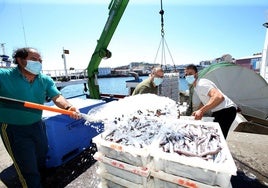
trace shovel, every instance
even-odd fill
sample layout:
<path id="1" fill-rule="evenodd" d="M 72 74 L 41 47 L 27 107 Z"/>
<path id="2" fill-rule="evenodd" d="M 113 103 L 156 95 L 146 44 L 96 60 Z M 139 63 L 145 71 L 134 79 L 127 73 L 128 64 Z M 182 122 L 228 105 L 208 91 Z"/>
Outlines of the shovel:
<path id="1" fill-rule="evenodd" d="M 5 97 L 0 96 L 0 101 L 8 103 L 11 103 L 24 106 L 26 108 L 36 109 L 41 110 L 45 110 L 49 111 L 56 112 L 67 115 L 71 115 L 75 112 L 71 111 L 70 111 L 63 109 L 54 107 L 43 105 L 31 102 L 19 100 Z M 92 122 L 103 122 L 100 120 L 94 120 L 87 115 L 88 114 L 80 113 L 79 111 L 79 116 L 87 121 Z"/>

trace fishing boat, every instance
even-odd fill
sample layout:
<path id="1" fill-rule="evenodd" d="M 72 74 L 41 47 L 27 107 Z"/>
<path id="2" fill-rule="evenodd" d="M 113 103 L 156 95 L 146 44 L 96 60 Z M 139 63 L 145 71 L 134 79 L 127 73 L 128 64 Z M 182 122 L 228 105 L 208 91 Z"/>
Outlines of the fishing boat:
<path id="1" fill-rule="evenodd" d="M 6 56 L 5 49 L 5 43 L 2 43 L 0 44 L 2 49 L 2 54 L 0 56 L 0 68 L 7 68 L 13 66 L 12 62 L 11 64 L 11 59 L 7 54 Z"/>

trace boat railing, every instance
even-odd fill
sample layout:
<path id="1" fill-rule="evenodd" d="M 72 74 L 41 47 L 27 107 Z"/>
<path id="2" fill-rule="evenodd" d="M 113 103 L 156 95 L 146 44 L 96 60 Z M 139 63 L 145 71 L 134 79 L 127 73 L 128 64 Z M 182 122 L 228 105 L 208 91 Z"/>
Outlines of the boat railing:
<path id="1" fill-rule="evenodd" d="M 53 78 L 53 79 L 58 81 L 64 79 L 70 80 L 77 79 L 82 79 L 87 78 L 87 70 L 83 69 L 77 69 L 67 70 L 67 71 L 63 69 L 58 69 L 60 70 L 43 70 L 42 72 L 47 75 Z"/>

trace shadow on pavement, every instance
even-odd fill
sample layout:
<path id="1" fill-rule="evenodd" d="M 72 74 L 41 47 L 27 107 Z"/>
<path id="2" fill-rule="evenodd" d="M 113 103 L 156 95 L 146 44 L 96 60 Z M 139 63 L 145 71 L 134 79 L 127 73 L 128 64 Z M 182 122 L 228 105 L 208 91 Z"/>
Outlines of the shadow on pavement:
<path id="1" fill-rule="evenodd" d="M 96 151 L 96 147 L 92 147 L 90 148 L 85 150 L 79 155 L 65 164 L 61 166 L 53 168 L 46 169 L 46 170 L 43 174 L 43 184 L 44 188 L 61 188 L 66 186 L 67 185 L 79 176 L 94 164 L 96 161 L 93 157 Z M 9 188 L 20 188 L 21 186 L 14 166 L 15 165 L 11 165 L 11 166 L 3 170 L 0 174 L 0 178 L 3 183 Z"/>
<path id="2" fill-rule="evenodd" d="M 253 179 L 248 177 L 244 172 L 238 171 L 237 172 L 237 176 L 232 176 L 231 179 L 231 183 L 233 188 L 267 188 L 267 186 L 266 186 L 257 179 Z"/>

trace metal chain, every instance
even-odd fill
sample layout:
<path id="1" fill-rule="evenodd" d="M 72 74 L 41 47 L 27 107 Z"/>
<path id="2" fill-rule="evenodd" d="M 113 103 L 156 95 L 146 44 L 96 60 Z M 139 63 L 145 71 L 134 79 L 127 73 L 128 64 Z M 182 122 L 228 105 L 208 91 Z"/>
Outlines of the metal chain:
<path id="1" fill-rule="evenodd" d="M 165 39 L 164 34 L 165 36 L 164 27 L 164 12 L 162 2 L 162 0 L 160 0 L 161 6 L 161 11 L 160 9 L 159 13 L 161 16 L 161 40 L 155 57 L 154 62 L 155 64 L 156 62 L 156 61 L 160 47 L 162 50 L 161 63 L 161 67 L 165 67 L 166 71 L 167 69 L 166 61 L 166 57 L 165 46 L 166 46 L 171 59 L 174 66 L 174 70 L 176 71 L 176 67 L 172 56 Z M 164 61 L 164 66 L 163 64 Z"/>
<path id="2" fill-rule="evenodd" d="M 164 12 L 162 2 L 162 0 L 160 0 L 161 2 L 161 9 L 159 13 L 161 16 L 161 36 L 164 37 L 164 33 L 165 35 L 164 30 Z"/>

